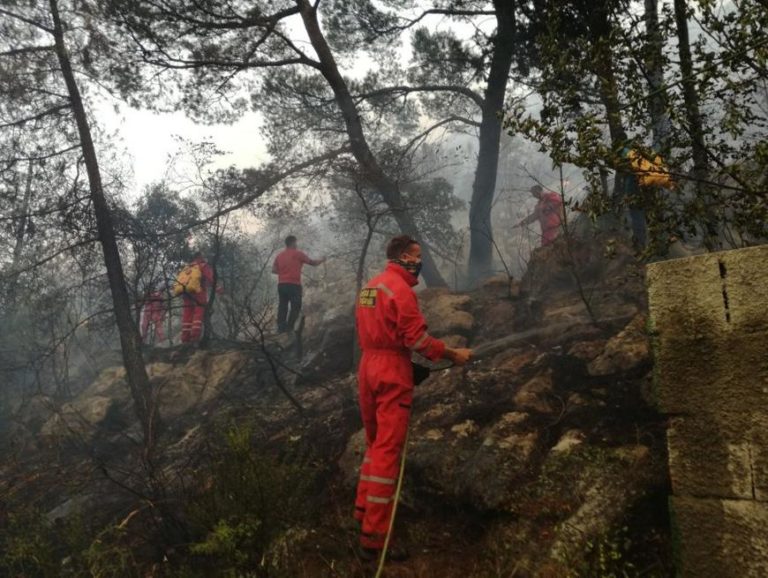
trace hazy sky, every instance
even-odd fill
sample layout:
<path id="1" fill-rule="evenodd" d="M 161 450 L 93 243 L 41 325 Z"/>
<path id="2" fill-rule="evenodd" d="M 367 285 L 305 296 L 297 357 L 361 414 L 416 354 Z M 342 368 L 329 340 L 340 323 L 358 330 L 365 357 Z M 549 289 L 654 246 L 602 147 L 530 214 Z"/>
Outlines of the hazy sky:
<path id="1" fill-rule="evenodd" d="M 120 114 L 114 112 L 114 102 L 108 99 L 97 107 L 96 114 L 100 124 L 110 133 L 118 135 L 118 141 L 113 144 L 124 148 L 132 160 L 134 183 L 128 193 L 134 199 L 146 185 L 163 178 L 169 156 L 179 153 L 179 144 L 173 136 L 177 135 L 194 142 L 206 140 L 214 142 L 219 148 L 231 153 L 220 158 L 216 167 L 234 165 L 242 168 L 258 165 L 267 158 L 265 145 L 259 133 L 260 115 L 251 111 L 233 125 L 199 125 L 185 117 L 184 113 L 158 114 L 150 111 L 129 109 L 125 104 L 119 104 Z M 338 61 L 344 75 L 359 78 L 377 65 L 369 55 L 361 53 L 354 59 L 345 58 Z M 312 50 L 300 21 L 297 17 L 286 21 L 286 27 L 293 41 L 304 48 L 311 54 Z M 423 22 L 432 29 L 453 28 L 468 37 L 474 30 L 464 25 L 459 25 L 442 16 L 427 17 Z M 410 35 L 405 35 L 399 50 L 403 65 L 407 65 L 410 55 Z M 492 23 L 490 18 L 482 27 Z"/>
<path id="2" fill-rule="evenodd" d="M 133 168 L 134 182 L 129 193 L 131 197 L 137 196 L 146 185 L 162 179 L 165 173 L 169 157 L 179 153 L 179 143 L 174 136 L 180 136 L 193 142 L 210 141 L 229 154 L 219 157 L 218 166 L 236 165 L 243 168 L 260 164 L 266 157 L 266 146 L 260 135 L 260 114 L 248 111 L 237 123 L 229 125 L 202 125 L 194 123 L 181 112 L 169 113 L 158 113 L 146 110 L 136 110 L 123 105 L 117 114 L 109 103 L 104 103 L 97 112 L 100 124 L 110 133 L 118 135 L 115 145 L 126 150 Z"/>

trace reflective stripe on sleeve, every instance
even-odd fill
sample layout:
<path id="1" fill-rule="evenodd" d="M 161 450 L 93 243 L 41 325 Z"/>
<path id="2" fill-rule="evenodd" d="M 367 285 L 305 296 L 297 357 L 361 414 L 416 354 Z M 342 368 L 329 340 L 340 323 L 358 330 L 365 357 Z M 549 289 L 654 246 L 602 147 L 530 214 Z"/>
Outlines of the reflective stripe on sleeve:
<path id="1" fill-rule="evenodd" d="M 424 334 L 418 339 L 417 340 L 411 348 L 413 350 L 417 350 L 421 349 L 429 338 L 430 337 L 428 333 L 424 331 Z"/>
<path id="2" fill-rule="evenodd" d="M 394 294 L 392 290 L 382 283 L 380 283 L 374 288 L 382 290 L 388 297 L 392 297 Z"/>

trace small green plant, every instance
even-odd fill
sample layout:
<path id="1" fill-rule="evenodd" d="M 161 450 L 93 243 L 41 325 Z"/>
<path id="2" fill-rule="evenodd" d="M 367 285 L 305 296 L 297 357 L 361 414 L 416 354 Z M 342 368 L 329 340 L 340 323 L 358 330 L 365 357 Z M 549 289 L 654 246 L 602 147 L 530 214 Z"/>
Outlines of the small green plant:
<path id="1" fill-rule="evenodd" d="M 84 552 L 85 564 L 90 578 L 130 578 L 143 576 L 140 566 L 134 558 L 131 548 L 123 543 L 124 539 L 123 530 L 119 527 L 110 526 L 99 533 Z"/>
<path id="2" fill-rule="evenodd" d="M 216 566 L 216 576 L 273 576 L 283 555 L 273 555 L 276 548 L 281 550 L 300 540 L 286 540 L 286 536 L 300 536 L 296 529 L 304 524 L 313 510 L 313 502 L 310 496 L 315 474 L 311 467 L 282 463 L 270 455 L 254 453 L 251 442 L 251 430 L 245 426 L 228 429 L 224 437 L 224 446 L 202 481 L 207 489 L 191 503 L 189 510 L 189 519 L 200 539 L 190 546 L 190 553 L 206 558 Z"/>
<path id="3" fill-rule="evenodd" d="M 630 548 L 632 544 L 629 534 L 628 528 L 625 526 L 607 533 L 595 540 L 587 542 L 587 552 L 584 558 L 583 566 L 576 575 L 580 578 L 633 578 L 639 575 L 635 566 L 626 557 L 626 553 Z"/>

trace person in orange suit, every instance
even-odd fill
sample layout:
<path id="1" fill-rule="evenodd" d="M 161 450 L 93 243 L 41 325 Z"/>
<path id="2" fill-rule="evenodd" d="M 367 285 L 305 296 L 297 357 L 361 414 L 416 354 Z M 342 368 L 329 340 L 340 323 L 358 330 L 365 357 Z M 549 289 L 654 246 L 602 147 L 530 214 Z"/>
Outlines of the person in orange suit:
<path id="1" fill-rule="evenodd" d="M 162 291 L 153 291 L 147 295 L 142 311 L 142 315 L 141 336 L 144 343 L 148 342 L 150 324 L 154 324 L 154 343 L 159 343 L 163 341 L 164 337 L 164 330 L 163 326 L 167 309 L 165 303 L 165 297 Z"/>
<path id="2" fill-rule="evenodd" d="M 196 252 L 189 265 L 200 267 L 200 290 L 196 292 L 182 292 L 183 301 L 181 343 L 197 342 L 201 339 L 205 312 L 208 305 L 210 289 L 213 283 L 213 270 L 206 260 L 201 252 Z M 217 284 L 216 292 L 220 295 L 223 291 L 223 285 Z"/>
<path id="3" fill-rule="evenodd" d="M 450 348 L 429 334 L 413 288 L 417 284 L 421 265 L 421 248 L 416 240 L 404 235 L 393 238 L 388 245 L 386 253 L 388 262 L 384 271 L 367 283 L 360 293 L 356 305 L 357 330 L 362 354 L 358 372 L 359 400 L 366 439 L 366 450 L 361 469 L 355 505 L 355 518 L 361 523 L 360 552 L 363 559 L 372 560 L 379 556 L 383 547 L 393 511 L 395 487 L 410 417 L 414 385 L 411 355 L 414 351 L 431 360 L 448 359 L 459 365 L 465 364 L 471 356 L 471 350 Z M 403 549 L 389 548 L 389 559 L 404 559 L 408 555 Z"/>
<path id="4" fill-rule="evenodd" d="M 546 191 L 539 185 L 534 185 L 530 190 L 531 195 L 537 199 L 537 203 L 533 212 L 514 226 L 518 227 L 530 224 L 538 219 L 541 229 L 541 245 L 542 247 L 552 244 L 559 234 L 561 228 L 563 216 L 563 203 L 560 195 L 551 191 Z"/>

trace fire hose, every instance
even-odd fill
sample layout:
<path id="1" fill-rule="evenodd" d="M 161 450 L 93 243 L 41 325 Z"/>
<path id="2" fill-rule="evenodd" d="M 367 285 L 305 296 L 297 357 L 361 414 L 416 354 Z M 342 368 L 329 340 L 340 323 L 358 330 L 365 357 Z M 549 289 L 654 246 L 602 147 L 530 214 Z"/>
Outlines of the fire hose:
<path id="1" fill-rule="evenodd" d="M 393 506 L 389 524 L 384 543 L 380 556 L 376 573 L 374 578 L 380 578 L 383 570 L 394 524 L 397 508 L 401 493 L 404 476 L 404 472 L 410 431 L 406 429 L 406 434 L 401 455 L 400 469 L 397 481 L 393 502 Z M 418 385 L 428 378 L 432 372 L 445 370 L 454 366 L 453 362 L 445 366 L 432 368 L 413 362 L 412 362 L 414 381 L 414 385 Z"/>

